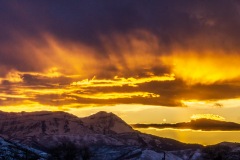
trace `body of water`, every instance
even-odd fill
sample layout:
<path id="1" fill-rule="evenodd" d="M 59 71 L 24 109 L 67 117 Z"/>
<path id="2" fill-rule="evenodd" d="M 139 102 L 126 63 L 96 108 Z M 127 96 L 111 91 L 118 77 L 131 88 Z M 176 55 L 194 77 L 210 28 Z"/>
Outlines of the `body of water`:
<path id="1" fill-rule="evenodd" d="M 236 142 L 240 143 L 240 131 L 203 131 L 187 129 L 162 129 L 149 128 L 145 129 L 136 129 L 144 133 L 146 133 L 154 135 L 161 137 L 169 138 L 173 139 L 186 143 L 196 143 L 204 145 L 209 145 L 216 144 L 222 142 Z"/>

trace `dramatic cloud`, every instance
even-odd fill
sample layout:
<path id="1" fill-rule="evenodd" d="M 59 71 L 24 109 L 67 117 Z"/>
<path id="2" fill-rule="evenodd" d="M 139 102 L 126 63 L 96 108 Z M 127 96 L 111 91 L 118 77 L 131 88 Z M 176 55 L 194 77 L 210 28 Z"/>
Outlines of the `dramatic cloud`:
<path id="1" fill-rule="evenodd" d="M 61 107 L 65 110 L 71 107 L 82 107 L 124 104 L 143 104 L 147 105 L 185 107 L 201 103 L 210 103 L 217 107 L 225 107 L 225 100 L 239 102 L 240 94 L 240 72 L 239 68 L 240 54 L 240 35 L 239 31 L 240 23 L 240 2 L 236 0 L 193 1 L 189 0 L 183 2 L 178 0 L 160 1 L 147 1 L 137 0 L 106 1 L 102 2 L 94 1 L 83 1 L 67 2 L 63 1 L 53 2 L 45 0 L 39 0 L 34 2 L 0 1 L 0 104 L 5 110 L 9 108 L 26 106 L 33 107 L 48 108 Z"/>

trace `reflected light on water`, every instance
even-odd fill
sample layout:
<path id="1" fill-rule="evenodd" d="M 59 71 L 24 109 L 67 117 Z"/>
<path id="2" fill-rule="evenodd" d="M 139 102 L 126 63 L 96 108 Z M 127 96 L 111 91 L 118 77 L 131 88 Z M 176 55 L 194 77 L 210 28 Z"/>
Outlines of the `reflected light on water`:
<path id="1" fill-rule="evenodd" d="M 144 133 L 150 134 L 158 136 L 167 138 L 171 138 L 185 143 L 196 143 L 204 145 L 210 145 L 219 143 L 224 141 L 227 142 L 240 142 L 240 136 L 239 138 L 240 132 L 240 131 L 205 131 L 186 129 L 161 129 L 150 128 L 146 129 L 136 129 Z"/>

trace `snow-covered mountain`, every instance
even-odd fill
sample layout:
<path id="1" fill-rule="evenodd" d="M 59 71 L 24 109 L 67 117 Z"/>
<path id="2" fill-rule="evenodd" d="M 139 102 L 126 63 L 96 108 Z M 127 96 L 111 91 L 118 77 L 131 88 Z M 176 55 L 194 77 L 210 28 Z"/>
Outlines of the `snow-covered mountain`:
<path id="1" fill-rule="evenodd" d="M 0 133 L 6 135 L 10 138 L 14 137 L 14 138 L 30 136 L 50 135 L 71 134 L 79 134 L 81 135 L 91 133 L 93 132 L 83 126 L 83 122 L 77 117 L 73 115 L 63 112 L 36 112 L 30 113 L 22 112 L 20 113 L 16 113 L 4 114 L 2 113 L 3 116 L 1 116 L 0 121 Z"/>
<path id="2" fill-rule="evenodd" d="M 88 117 L 80 118 L 71 114 L 63 112 L 53 112 L 43 111 L 29 113 L 25 112 L 17 113 L 10 113 L 0 112 L 0 134 L 2 137 L 1 141 L 5 142 L 0 144 L 6 144 L 7 142 L 13 144 L 22 144 L 18 146 L 28 146 L 28 150 L 35 150 L 47 154 L 49 159 L 54 159 L 52 156 L 58 156 L 56 159 L 66 159 L 67 152 L 69 152 L 70 157 L 74 155 L 79 159 L 110 160 L 115 159 L 155 159 L 180 159 L 200 159 L 205 155 L 209 155 L 207 148 L 197 144 L 185 144 L 172 139 L 158 137 L 142 133 L 135 130 L 115 114 L 102 111 Z M 225 143 L 224 144 L 228 144 L 229 151 L 233 151 L 234 155 L 239 154 L 240 153 L 239 144 Z M 0 145 L 0 149 L 10 150 L 5 146 L 12 146 L 10 145 Z M 217 146 L 224 146 L 222 144 Z M 43 156 L 42 158 L 48 159 Z M 68 157 L 67 159 L 72 159 Z"/>
<path id="3" fill-rule="evenodd" d="M 109 113 L 102 111 L 88 117 L 80 119 L 83 121 L 83 122 L 85 126 L 86 126 L 97 133 L 108 134 L 124 133 L 129 132 L 134 132 L 134 130 L 125 122 L 123 120 L 112 113 Z"/>
<path id="4" fill-rule="evenodd" d="M 63 140 L 61 139 L 68 139 L 72 141 L 79 145 L 101 144 L 108 145 L 133 145 L 149 147 L 157 147 L 161 149 L 170 150 L 185 148 L 195 148 L 200 146 L 198 145 L 189 145 L 182 143 L 178 142 L 174 140 L 162 138 L 141 133 L 132 129 L 132 127 L 130 126 L 117 116 L 112 113 L 103 112 L 99 112 L 95 114 L 88 117 L 83 118 L 79 118 L 71 114 L 63 112 L 37 112 L 29 113 L 23 112 L 21 113 L 0 113 L 3 115 L 0 119 L 0 134 L 7 139 L 17 141 L 21 143 L 26 144 L 32 146 L 44 146 L 47 142 L 49 145 L 54 145 Z"/>

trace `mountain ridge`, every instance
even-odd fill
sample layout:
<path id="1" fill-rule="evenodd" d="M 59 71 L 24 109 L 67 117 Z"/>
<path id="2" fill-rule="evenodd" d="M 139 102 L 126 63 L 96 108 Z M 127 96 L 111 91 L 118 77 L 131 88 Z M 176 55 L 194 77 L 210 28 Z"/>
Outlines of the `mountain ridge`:
<path id="1" fill-rule="evenodd" d="M 28 113 L 28 112 L 13 114 L 12 112 L 8 118 L 0 120 L 0 135 L 8 135 L 8 139 L 20 139 L 23 143 L 26 139 L 21 137 L 33 137 L 37 139 L 50 136 L 59 137 L 67 136 L 72 137 L 74 136 L 80 138 L 81 136 L 83 141 L 86 138 L 93 138 L 92 142 L 95 142 L 96 137 L 101 138 L 111 139 L 112 143 L 114 140 L 113 139 L 117 140 L 116 144 L 120 145 L 127 144 L 123 137 L 132 137 L 129 139 L 134 139 L 130 144 L 144 143 L 142 142 L 135 141 L 135 138 L 139 139 L 138 135 L 146 135 L 135 130 L 129 125 L 116 115 L 112 113 L 103 112 L 99 112 L 88 117 L 80 118 L 71 114 L 63 112 L 53 112 L 43 111 L 45 112 Z M 119 128 L 124 129 L 119 131 Z M 6 115 L 9 113 L 5 113 Z"/>

